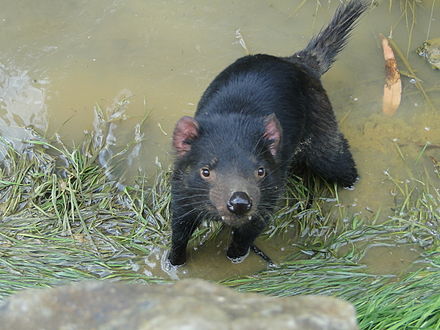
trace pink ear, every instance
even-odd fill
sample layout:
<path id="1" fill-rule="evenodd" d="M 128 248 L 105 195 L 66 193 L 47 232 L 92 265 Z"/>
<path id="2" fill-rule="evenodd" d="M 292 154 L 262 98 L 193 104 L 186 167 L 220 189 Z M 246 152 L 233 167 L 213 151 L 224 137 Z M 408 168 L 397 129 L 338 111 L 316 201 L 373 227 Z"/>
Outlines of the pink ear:
<path id="1" fill-rule="evenodd" d="M 178 156 L 184 156 L 191 148 L 190 142 L 198 136 L 199 131 L 199 127 L 197 122 L 193 117 L 183 116 L 177 123 L 174 130 L 173 137 L 173 146 L 177 152 Z"/>
<path id="2" fill-rule="evenodd" d="M 278 120 L 275 115 L 276 114 L 272 114 L 268 116 L 267 116 L 264 121 L 265 127 L 264 138 L 270 141 L 270 146 L 269 146 L 271 154 L 274 156 L 276 155 L 279 149 L 280 143 L 281 142 L 282 130 L 281 126 Z"/>

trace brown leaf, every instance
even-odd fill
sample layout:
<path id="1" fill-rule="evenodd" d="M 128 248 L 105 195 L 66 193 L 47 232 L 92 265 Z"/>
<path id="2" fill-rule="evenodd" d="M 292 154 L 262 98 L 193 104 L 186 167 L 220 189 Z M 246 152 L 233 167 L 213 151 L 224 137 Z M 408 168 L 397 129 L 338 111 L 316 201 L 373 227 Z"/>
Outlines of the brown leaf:
<path id="1" fill-rule="evenodd" d="M 402 88 L 401 83 L 400 74 L 397 68 L 397 63 L 392 49 L 389 44 L 388 39 L 381 35 L 383 51 L 384 52 L 386 81 L 384 86 L 383 103 L 383 113 L 390 116 L 394 115 L 401 102 L 401 96 Z"/>

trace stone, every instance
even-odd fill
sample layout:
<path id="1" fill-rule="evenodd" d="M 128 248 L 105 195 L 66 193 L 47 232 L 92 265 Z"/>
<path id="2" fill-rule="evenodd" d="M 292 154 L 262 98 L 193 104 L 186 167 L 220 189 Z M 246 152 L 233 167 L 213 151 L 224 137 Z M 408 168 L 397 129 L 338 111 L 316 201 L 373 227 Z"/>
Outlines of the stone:
<path id="1" fill-rule="evenodd" d="M 101 281 L 90 281 L 54 288 L 25 290 L 11 296 L 0 305 L 0 329 L 60 329 L 65 330 L 88 329 L 143 329 L 147 330 L 164 329 L 206 330 L 215 329 L 252 330 L 265 329 L 290 329 L 313 330 L 317 329 L 340 330 L 358 329 L 353 305 L 339 299 L 323 296 L 299 296 L 278 298 L 251 293 L 240 293 L 228 288 L 202 280 L 181 280 L 171 285 L 167 284 L 148 285 Z"/>

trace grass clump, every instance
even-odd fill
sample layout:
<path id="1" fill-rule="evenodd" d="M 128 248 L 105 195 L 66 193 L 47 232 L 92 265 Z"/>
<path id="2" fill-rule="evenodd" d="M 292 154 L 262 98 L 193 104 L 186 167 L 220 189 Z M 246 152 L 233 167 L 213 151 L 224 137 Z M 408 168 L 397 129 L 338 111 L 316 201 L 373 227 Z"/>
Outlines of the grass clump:
<path id="1" fill-rule="evenodd" d="M 110 278 L 146 281 L 166 281 L 141 272 L 132 260 L 141 256 L 148 256 L 153 249 L 167 245 L 167 235 L 163 234 L 169 231 L 168 217 L 169 188 L 164 173 L 152 183 L 141 177 L 133 186 L 122 187 L 97 160 L 105 147 L 94 135 L 88 134 L 82 146 L 71 150 L 59 141 L 50 142 L 38 136 L 23 142 L 19 151 L 4 137 L 0 142 L 0 148 L 3 152 L 3 162 L 0 173 L 0 297 L 4 297 L 19 289 L 30 287 L 48 286 L 85 279 Z"/>

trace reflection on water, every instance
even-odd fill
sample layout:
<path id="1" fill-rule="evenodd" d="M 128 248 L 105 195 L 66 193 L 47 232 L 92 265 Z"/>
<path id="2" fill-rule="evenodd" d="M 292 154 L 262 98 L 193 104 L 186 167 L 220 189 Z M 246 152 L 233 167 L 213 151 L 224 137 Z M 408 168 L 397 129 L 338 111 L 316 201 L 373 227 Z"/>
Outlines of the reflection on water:
<path id="1" fill-rule="evenodd" d="M 123 170 L 152 170 L 161 162 L 166 167 L 170 161 L 170 137 L 175 123 L 182 115 L 192 115 L 201 93 L 220 70 L 246 52 L 237 36 L 237 31 L 251 53 L 269 53 L 277 55 L 288 55 L 301 48 L 330 19 L 339 1 L 320 4 L 315 1 L 307 1 L 300 7 L 301 1 L 282 0 L 234 1 L 230 0 L 198 1 L 113 0 L 85 1 L 18 0 L 3 2 L 0 17 L 0 133 L 6 137 L 28 137 L 29 131 L 22 128 L 33 128 L 50 136 L 57 132 L 68 145 L 80 141 L 85 131 L 97 131 L 102 140 L 94 142 L 105 146 L 100 158 L 103 165 L 113 167 L 112 162 L 129 143 L 130 147 L 116 168 L 117 175 L 123 177 Z M 414 51 L 424 40 L 439 37 L 440 21 L 438 3 L 431 18 L 431 1 L 425 1 L 422 6 L 414 6 L 415 24 L 412 28 L 412 13 L 404 18 L 398 3 L 383 2 L 363 17 L 346 48 L 323 80 L 344 133 L 350 142 L 362 178 L 354 191 L 342 190 L 340 194 L 341 206 L 372 219 L 379 212 L 385 219 L 394 204 L 393 186 L 385 173 L 412 180 L 429 164 L 426 155 L 440 159 L 439 71 L 434 71 Z M 384 64 L 378 34 L 391 34 L 416 72 L 437 110 L 428 109 L 424 98 L 413 83 L 414 78 L 405 76 L 406 69 L 398 59 L 403 75 L 403 100 L 396 116 L 389 118 L 380 114 L 384 79 Z M 211 248 L 205 247 L 194 252 L 194 260 L 207 260 L 219 251 L 215 245 Z M 111 120 L 110 130 L 103 132 L 102 120 Z M 418 156 L 427 142 L 431 143 L 423 157 Z M 208 268 L 216 270 L 217 256 Z M 147 120 L 139 125 L 147 114 Z"/>
<path id="2" fill-rule="evenodd" d="M 368 250 L 366 256 L 360 262 L 370 265 L 368 271 L 374 274 L 389 274 L 400 275 L 403 273 L 416 270 L 418 266 L 412 263 L 417 260 L 420 254 L 419 249 L 398 246 L 391 244 L 380 244 L 382 245 L 371 246 Z M 374 260 L 387 260 L 387 263 L 378 263 Z"/>
<path id="3" fill-rule="evenodd" d="M 19 69 L 11 65 L 6 66 L 0 62 L 0 134 L 6 137 L 13 142 L 16 147 L 20 147 L 19 141 L 29 137 L 29 129 L 33 129 L 44 133 L 48 127 L 48 120 L 45 85 L 49 83 L 46 79 L 38 80 L 32 79 L 27 71 Z"/>

